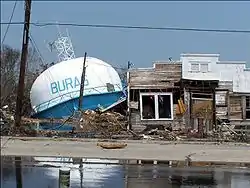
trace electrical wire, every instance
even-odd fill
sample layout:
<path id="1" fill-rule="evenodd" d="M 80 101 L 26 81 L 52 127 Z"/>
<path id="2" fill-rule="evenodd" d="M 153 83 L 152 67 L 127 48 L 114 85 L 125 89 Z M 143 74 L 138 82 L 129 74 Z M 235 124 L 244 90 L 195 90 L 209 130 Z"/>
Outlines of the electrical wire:
<path id="1" fill-rule="evenodd" d="M 34 47 L 41 59 L 43 64 L 45 64 L 45 61 L 39 49 L 36 44 L 34 39 L 30 33 L 30 40 L 32 43 Z M 127 68 L 117 67 L 119 66 L 113 66 L 113 65 L 111 66 L 115 69 L 127 71 Z M 101 66 L 111 67 L 110 66 L 110 65 L 101 64 Z"/>
<path id="2" fill-rule="evenodd" d="M 14 14 L 16 8 L 17 2 L 17 0 L 16 0 L 14 4 L 10 18 L 8 23 L 7 26 L 6 30 L 4 34 L 3 39 L 1 43 L 1 47 L 2 46 L 4 42 L 8 32 L 10 25 L 11 25 Z"/>
<path id="3" fill-rule="evenodd" d="M 37 46 L 36 41 L 35 43 L 34 37 L 32 37 L 31 33 L 30 35 L 30 40 L 32 44 L 37 52 L 43 64 L 45 64 L 45 61 L 38 47 Z M 117 67 L 119 66 L 113 66 L 113 65 L 111 66 L 115 69 L 127 71 L 127 68 Z M 102 64 L 100 65 L 103 66 L 110 67 L 110 65 L 106 65 Z"/>
<path id="4" fill-rule="evenodd" d="M 62 26 L 84 27 L 99 28 L 107 28 L 126 29 L 132 29 L 151 30 L 156 30 L 175 31 L 183 31 L 202 32 L 208 32 L 227 33 L 241 33 L 250 34 L 250 30 L 246 30 L 228 29 L 214 29 L 196 28 L 192 28 L 172 27 L 161 27 L 145 26 L 141 26 L 123 25 L 119 25 L 99 24 L 90 24 L 70 23 L 61 23 L 55 22 L 57 23 L 51 22 L 43 22 L 45 23 L 39 22 L 31 22 L 30 25 L 31 25 L 39 27 L 53 26 L 57 25 Z M 6 22 L 1 22 L 0 24 L 3 25 L 9 24 L 13 25 L 17 25 L 24 24 L 24 22 L 14 22 L 10 23 Z"/>
<path id="5" fill-rule="evenodd" d="M 30 33 L 30 40 L 32 44 L 37 52 L 43 64 L 45 65 L 45 61 L 38 47 L 37 48 L 37 44 L 36 44 L 34 39 Z M 127 70 L 127 68 L 117 67 L 119 66 L 113 66 L 113 65 L 111 66 L 115 69 L 128 71 Z M 110 66 L 110 65 L 101 64 L 101 66 L 111 67 Z"/>
<path id="6" fill-rule="evenodd" d="M 34 38 L 33 39 L 31 32 L 29 35 L 29 38 L 33 46 L 37 52 L 39 56 L 40 60 L 41 60 L 43 65 L 45 64 L 45 60 L 42 55 L 38 47 L 37 46 L 35 41 Z"/>

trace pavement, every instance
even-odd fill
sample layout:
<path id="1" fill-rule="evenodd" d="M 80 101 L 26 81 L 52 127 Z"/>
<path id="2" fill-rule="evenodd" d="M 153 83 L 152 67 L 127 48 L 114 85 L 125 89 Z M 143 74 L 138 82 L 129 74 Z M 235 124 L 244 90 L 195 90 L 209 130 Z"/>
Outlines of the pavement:
<path id="1" fill-rule="evenodd" d="M 189 143 L 181 142 L 153 141 L 132 141 L 130 140 L 118 141 L 123 143 L 127 143 L 126 147 L 122 149 L 103 149 L 98 146 L 97 145 L 98 140 L 94 139 L 62 139 L 40 138 L 1 137 L 1 156 L 23 156 L 56 157 L 76 157 L 102 159 L 131 160 L 143 160 L 182 161 L 186 159 L 189 155 L 192 161 L 213 162 L 222 162 L 245 163 L 250 163 L 250 144 L 222 143 L 224 144 L 212 143 L 197 143 L 193 142 Z"/>

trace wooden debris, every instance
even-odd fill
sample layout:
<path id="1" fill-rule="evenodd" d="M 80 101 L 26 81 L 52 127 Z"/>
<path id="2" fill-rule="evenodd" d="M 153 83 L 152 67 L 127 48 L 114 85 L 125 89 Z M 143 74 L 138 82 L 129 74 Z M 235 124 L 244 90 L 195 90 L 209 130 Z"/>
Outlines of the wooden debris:
<path id="1" fill-rule="evenodd" d="M 138 137 L 138 135 L 134 132 L 126 129 L 127 124 L 126 117 L 122 115 L 119 113 L 113 112 L 109 112 L 101 113 L 90 110 L 86 110 L 88 111 L 85 111 L 83 116 L 84 116 L 83 120 L 81 123 L 81 130 L 84 132 L 95 132 L 101 135 L 106 138 L 112 138 L 113 135 L 124 135 L 124 132 L 128 132 L 125 134 L 132 135 L 134 136 L 132 137 Z"/>
<path id="2" fill-rule="evenodd" d="M 142 131 L 134 130 L 127 130 L 127 118 L 119 113 L 113 112 L 97 112 L 90 110 L 83 112 L 83 116 L 80 115 L 78 118 L 72 117 L 65 119 L 35 119 L 24 117 L 22 119 L 23 126 L 17 128 L 12 126 L 13 120 L 12 114 L 3 107 L 0 111 L 1 117 L 0 121 L 1 125 L 1 135 L 16 136 L 31 136 L 54 137 L 77 138 L 88 138 L 111 139 L 130 139 L 137 140 L 141 139 L 148 140 L 166 140 L 170 141 L 189 140 L 196 140 L 200 138 L 200 134 L 198 130 L 183 129 L 177 130 L 168 129 L 164 126 L 153 129 L 149 127 Z M 223 141 L 227 141 L 250 142 L 250 136 L 244 133 L 235 131 L 234 126 L 223 122 L 219 122 L 217 130 L 208 131 L 204 133 L 203 141 L 209 140 L 216 141 L 220 140 Z M 45 123 L 43 122 L 52 123 L 59 123 L 62 125 L 66 123 L 72 126 L 72 131 L 55 129 L 51 130 L 34 130 L 34 124 Z M 208 101 L 203 103 L 199 103 L 195 105 L 196 115 L 201 116 L 203 112 L 208 113 L 210 105 Z M 122 146 L 102 144 L 101 148 L 112 149 L 121 148 Z M 82 128 L 79 130 L 75 130 L 73 126 L 79 123 Z"/>
<path id="3" fill-rule="evenodd" d="M 165 140 L 174 141 L 181 140 L 181 138 L 176 135 L 173 131 L 170 131 L 166 129 L 164 130 L 158 130 L 158 128 L 155 129 L 152 129 L 141 135 L 139 135 L 143 138 L 142 139 L 152 140 L 157 139 L 157 138 L 161 140 Z"/>
<path id="4" fill-rule="evenodd" d="M 125 143 L 97 143 L 97 146 L 99 146 L 104 149 L 122 149 L 126 147 L 128 145 Z"/>

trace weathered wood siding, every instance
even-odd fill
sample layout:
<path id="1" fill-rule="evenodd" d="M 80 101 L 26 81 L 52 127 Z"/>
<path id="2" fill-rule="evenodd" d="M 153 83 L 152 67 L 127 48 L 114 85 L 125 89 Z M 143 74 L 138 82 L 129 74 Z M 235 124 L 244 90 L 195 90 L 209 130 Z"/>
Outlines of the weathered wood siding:
<path id="1" fill-rule="evenodd" d="M 218 89 L 217 87 L 216 90 L 216 116 L 221 119 L 230 119 L 230 115 L 228 114 L 229 108 L 229 91 L 230 93 L 233 89 L 233 82 L 231 81 L 219 81 Z"/>
<path id="2" fill-rule="evenodd" d="M 220 119 L 228 119 L 228 91 L 216 91 L 216 116 Z"/>
<path id="3" fill-rule="evenodd" d="M 230 96 L 229 99 L 230 100 L 229 103 L 229 110 L 230 114 L 229 119 L 242 119 L 242 101 L 241 96 Z"/>
<path id="4" fill-rule="evenodd" d="M 184 115 L 184 119 L 186 127 L 191 128 L 192 126 L 191 127 L 190 116 L 190 112 L 191 114 L 190 109 L 190 104 L 191 106 L 190 96 L 191 96 L 190 92 L 186 91 L 186 89 L 184 89 L 184 102 L 187 107 L 186 112 Z"/>
<path id="5" fill-rule="evenodd" d="M 228 110 L 228 107 L 227 106 L 225 107 L 220 107 L 216 106 L 216 116 L 221 119 L 228 119 L 228 112 L 227 114 Z"/>
<path id="6" fill-rule="evenodd" d="M 176 110 L 177 106 L 175 103 L 173 106 L 174 109 L 173 110 L 174 114 L 173 112 L 174 119 L 172 120 L 167 120 L 169 121 L 163 120 L 141 120 L 140 111 L 134 110 L 131 111 L 131 117 L 130 121 L 133 127 L 134 126 L 153 126 L 151 127 L 162 125 L 166 127 L 172 126 L 173 130 L 174 129 L 184 128 L 185 127 L 184 116 L 180 115 L 176 115 Z"/>
<path id="7" fill-rule="evenodd" d="M 181 78 L 181 64 L 160 64 L 162 65 L 155 64 L 156 69 L 138 69 L 130 70 L 129 73 L 129 81 L 128 85 L 132 88 L 130 89 L 136 88 L 140 89 L 141 88 L 150 88 L 155 89 L 159 88 L 159 89 L 163 88 L 174 87 L 174 83 L 179 81 Z"/>
<path id="8" fill-rule="evenodd" d="M 231 93 L 230 97 L 229 98 L 229 106 L 230 120 L 231 124 L 235 125 L 235 130 L 239 130 L 246 131 L 247 134 L 250 134 L 250 120 L 248 119 L 246 119 L 246 95 L 250 95 L 248 94 L 243 94 L 235 93 Z"/>
<path id="9" fill-rule="evenodd" d="M 182 74 L 182 63 L 173 63 L 155 62 L 153 68 L 147 69 L 135 69 L 129 70 L 128 86 L 130 90 L 151 89 L 159 89 L 157 90 L 179 87 L 174 85 L 181 80 Z M 183 116 L 176 115 L 176 104 L 173 105 L 174 115 L 173 113 L 174 120 L 141 120 L 140 112 L 139 101 L 130 101 L 128 102 L 130 113 L 130 124 L 135 127 L 136 126 L 153 126 L 151 127 L 162 125 L 166 127 L 171 126 L 174 128 L 178 128 L 184 125 L 184 120 Z"/>
<path id="10" fill-rule="evenodd" d="M 228 90 L 229 91 L 233 91 L 233 82 L 231 81 L 219 81 L 218 88 L 219 89 Z"/>
<path id="11" fill-rule="evenodd" d="M 241 128 L 250 130 L 250 120 L 243 120 L 245 121 L 241 120 L 230 120 L 230 123 L 233 125 L 238 126 L 234 128 L 236 129 L 240 129 Z"/>
<path id="12" fill-rule="evenodd" d="M 182 63 L 180 62 L 176 62 L 172 63 L 168 62 L 164 62 L 158 61 L 159 62 L 154 62 L 154 70 L 157 71 L 169 71 L 169 70 L 174 71 L 178 71 L 180 70 L 181 72 L 182 67 Z"/>

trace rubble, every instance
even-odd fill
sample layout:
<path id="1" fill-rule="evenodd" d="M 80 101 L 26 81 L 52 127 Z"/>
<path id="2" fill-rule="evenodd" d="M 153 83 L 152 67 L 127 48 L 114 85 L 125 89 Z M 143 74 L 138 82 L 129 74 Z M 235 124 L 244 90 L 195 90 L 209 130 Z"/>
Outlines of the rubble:
<path id="1" fill-rule="evenodd" d="M 131 130 L 127 130 L 127 120 L 126 116 L 116 112 L 105 112 L 103 113 L 90 110 L 83 112 L 79 113 L 77 117 L 72 117 L 67 119 L 55 120 L 48 119 L 44 120 L 33 119 L 29 118 L 22 118 L 23 126 L 19 127 L 13 127 L 14 123 L 14 118 L 13 113 L 8 112 L 8 107 L 6 106 L 0 110 L 1 116 L 1 135 L 16 136 L 31 136 L 35 137 L 39 136 L 44 137 L 50 137 L 55 138 L 55 137 L 78 138 L 93 138 L 114 139 L 155 140 L 163 140 L 172 141 L 187 140 L 185 141 L 199 139 L 205 141 L 232 141 L 249 142 L 250 138 L 246 134 L 238 133 L 234 130 L 234 126 L 223 122 L 218 125 L 218 129 L 207 132 L 201 134 L 198 130 L 192 129 L 185 129 L 173 130 L 168 128 L 160 127 L 154 129 L 150 129 L 146 128 L 144 131 L 136 132 Z M 31 125 L 38 124 L 42 122 L 55 122 L 59 123 L 63 125 L 66 122 L 73 127 L 71 131 L 49 130 L 34 130 L 34 126 L 28 126 Z M 79 130 L 75 127 L 79 126 Z"/>
<path id="2" fill-rule="evenodd" d="M 124 134 L 124 131 L 127 132 L 126 127 L 126 117 L 118 113 L 114 112 L 109 112 L 101 113 L 90 110 L 86 110 L 88 111 L 83 112 L 83 116 L 80 120 L 80 124 L 81 132 L 92 132 L 97 133 L 104 136 L 105 137 L 112 137 L 112 135 L 117 134 L 115 135 Z"/>
<path id="3" fill-rule="evenodd" d="M 139 135 L 142 139 L 151 140 L 159 139 L 162 140 L 175 141 L 180 140 L 182 139 L 173 132 L 174 131 L 170 131 L 166 129 L 162 130 L 160 130 L 157 128 L 155 129 L 153 129 L 143 133 L 144 134 Z"/>
<path id="4" fill-rule="evenodd" d="M 228 123 L 222 122 L 219 124 L 217 129 L 215 131 L 215 129 L 210 131 L 205 134 L 204 133 L 205 138 L 209 138 L 214 140 L 218 140 L 226 142 L 248 142 L 250 141 L 250 137 L 244 133 L 243 132 L 239 133 L 238 133 L 234 130 L 235 126 Z"/>
<path id="5" fill-rule="evenodd" d="M 125 134 L 128 138 L 130 134 L 131 136 L 132 134 L 133 138 L 140 139 L 145 139 L 150 140 L 157 139 L 173 141 L 180 140 L 182 139 L 179 137 L 172 131 L 166 130 L 168 129 L 162 130 L 158 130 L 158 128 L 147 131 L 142 132 L 140 135 L 140 133 L 136 133 L 126 128 L 127 124 L 126 117 L 118 113 L 114 112 L 109 112 L 101 113 L 89 110 L 88 110 L 83 113 L 83 117 L 80 118 L 80 122 L 81 131 L 86 132 L 94 132 L 102 135 L 103 137 L 108 138 L 113 138 L 113 135 L 119 135 L 124 136 Z"/>
<path id="6" fill-rule="evenodd" d="M 1 132 L 5 129 L 13 125 L 14 123 L 14 115 L 12 114 L 15 114 L 8 109 L 9 108 L 8 105 L 6 105 L 4 106 L 0 109 L 0 120 Z"/>

